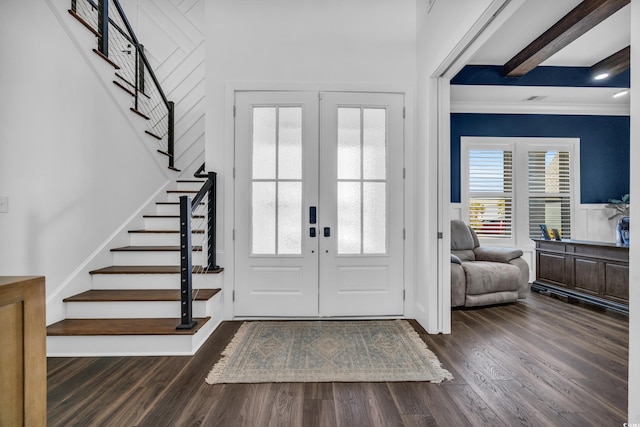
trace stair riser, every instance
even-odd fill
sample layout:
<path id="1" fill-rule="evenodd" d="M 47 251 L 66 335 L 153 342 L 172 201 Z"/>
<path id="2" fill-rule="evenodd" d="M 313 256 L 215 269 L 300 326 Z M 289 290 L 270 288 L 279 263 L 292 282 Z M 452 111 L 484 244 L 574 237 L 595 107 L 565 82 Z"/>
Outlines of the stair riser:
<path id="1" fill-rule="evenodd" d="M 177 190 L 198 191 L 201 189 L 204 184 L 204 180 L 203 182 L 191 182 L 187 183 L 183 182 L 178 182 L 177 185 Z"/>
<path id="2" fill-rule="evenodd" d="M 180 261 L 180 254 L 176 251 L 166 251 L 138 252 L 125 251 L 121 252 L 112 252 L 113 265 L 128 266 L 137 266 L 144 265 L 151 266 L 174 265 L 179 265 Z M 192 263 L 195 265 L 201 265 L 205 255 L 200 251 L 194 251 L 192 254 Z"/>
<path id="3" fill-rule="evenodd" d="M 181 303 L 178 301 L 119 301 L 115 302 L 67 302 L 67 318 L 72 319 L 83 319 L 90 318 L 97 319 L 120 318 L 180 318 L 181 314 L 180 311 Z M 193 317 L 204 317 L 209 316 L 213 313 L 208 312 L 213 304 L 207 305 L 207 301 L 193 301 Z"/>
<path id="4" fill-rule="evenodd" d="M 175 205 L 158 204 L 156 207 L 156 215 L 179 215 L 179 205 Z M 201 204 L 197 210 L 195 214 L 203 214 L 206 206 L 207 205 Z"/>
<path id="5" fill-rule="evenodd" d="M 181 196 L 187 196 L 191 198 L 192 201 L 195 196 L 196 196 L 196 193 L 167 193 L 167 196 L 166 201 L 171 202 L 179 202 Z"/>
<path id="6" fill-rule="evenodd" d="M 195 335 L 147 335 L 125 336 L 48 336 L 46 345 L 48 357 L 133 356 L 193 355 L 220 324 L 222 320 L 222 304 L 218 294 L 214 298 L 213 316 Z"/>
<path id="7" fill-rule="evenodd" d="M 179 205 L 169 205 L 159 204 L 157 205 L 156 206 L 156 214 L 159 215 L 179 215 Z"/>
<path id="8" fill-rule="evenodd" d="M 130 246 L 180 246 L 180 233 L 130 233 Z M 192 234 L 192 245 L 197 246 L 203 245 L 202 241 L 207 239 L 205 233 Z"/>
<path id="9" fill-rule="evenodd" d="M 180 274 L 97 274 L 92 276 L 92 289 L 180 289 Z M 200 288 L 211 289 L 223 287 L 223 279 L 222 274 L 196 274 L 192 276 L 192 284 L 193 288 Z"/>
<path id="10" fill-rule="evenodd" d="M 149 230 L 179 230 L 179 218 L 159 218 L 153 217 L 151 218 L 144 218 L 144 229 Z"/>

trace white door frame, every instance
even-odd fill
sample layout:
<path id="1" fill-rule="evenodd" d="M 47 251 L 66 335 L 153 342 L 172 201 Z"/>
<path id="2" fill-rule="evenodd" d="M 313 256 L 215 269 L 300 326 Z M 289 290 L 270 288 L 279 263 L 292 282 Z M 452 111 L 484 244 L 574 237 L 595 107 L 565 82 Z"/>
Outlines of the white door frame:
<path id="1" fill-rule="evenodd" d="M 437 292 L 430 291 L 426 309 L 427 314 L 426 325 L 422 325 L 430 333 L 443 333 L 447 334 L 451 332 L 450 273 L 450 228 L 451 212 L 450 189 L 451 184 L 450 175 L 450 80 L 468 63 L 470 59 L 487 40 L 526 0 L 493 0 L 473 26 L 429 78 L 429 112 L 428 123 L 435 124 L 428 130 L 428 147 L 437 146 L 437 178 L 434 185 L 437 196 L 437 214 L 428 216 L 427 230 L 437 230 Z"/>
<path id="2" fill-rule="evenodd" d="M 235 319 L 234 307 L 235 271 L 233 228 L 235 215 L 234 174 L 234 146 L 235 142 L 234 125 L 234 103 L 236 91 L 279 91 L 364 92 L 399 93 L 404 95 L 406 112 L 406 116 L 404 124 L 405 148 L 404 158 L 406 178 L 404 184 L 404 220 L 406 232 L 404 259 L 405 298 L 407 302 L 414 300 L 415 266 L 415 215 L 414 211 L 416 190 L 415 175 L 416 162 L 415 155 L 415 116 L 416 102 L 414 85 L 374 83 L 289 83 L 254 81 L 228 81 L 225 86 L 224 142 L 219 154 L 224 160 L 224 167 L 219 176 L 219 198 L 224 201 L 219 211 L 218 234 L 223 241 L 218 246 L 218 254 L 219 264 L 225 266 L 223 290 L 224 320 Z M 404 318 L 414 318 L 414 304 L 405 304 Z"/>

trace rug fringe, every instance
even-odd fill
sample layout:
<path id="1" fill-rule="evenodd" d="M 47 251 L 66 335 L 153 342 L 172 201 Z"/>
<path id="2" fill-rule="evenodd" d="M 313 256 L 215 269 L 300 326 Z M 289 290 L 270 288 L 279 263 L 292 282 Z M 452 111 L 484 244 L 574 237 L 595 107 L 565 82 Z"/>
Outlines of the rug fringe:
<path id="1" fill-rule="evenodd" d="M 221 359 L 216 363 L 214 365 L 205 380 L 206 383 L 212 385 L 217 383 L 217 381 L 224 372 L 230 360 L 230 356 L 234 353 L 239 344 L 243 341 L 249 329 L 249 322 L 244 322 L 240 327 L 221 355 Z"/>
<path id="2" fill-rule="evenodd" d="M 414 344 L 423 349 L 427 358 L 438 375 L 441 379 L 429 381 L 435 384 L 440 384 L 442 381 L 449 380 L 449 381 L 454 379 L 453 375 L 447 370 L 443 368 L 441 363 L 436 355 L 430 350 L 425 342 L 421 339 L 419 335 L 410 323 L 405 320 L 400 319 L 395 322 L 399 322 Z"/>

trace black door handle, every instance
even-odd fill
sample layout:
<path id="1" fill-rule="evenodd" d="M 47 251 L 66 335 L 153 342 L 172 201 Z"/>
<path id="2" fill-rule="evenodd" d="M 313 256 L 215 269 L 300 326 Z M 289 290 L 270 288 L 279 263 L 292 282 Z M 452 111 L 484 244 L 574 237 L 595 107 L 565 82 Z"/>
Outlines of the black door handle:
<path id="1" fill-rule="evenodd" d="M 316 212 L 317 210 L 315 206 L 311 206 L 309 209 L 309 223 L 312 224 L 316 224 Z"/>
<path id="2" fill-rule="evenodd" d="M 310 235 L 310 237 L 316 237 L 316 228 L 314 227 L 310 227 L 309 231 Z"/>
<path id="3" fill-rule="evenodd" d="M 330 227 L 324 227 L 324 237 L 330 237 Z"/>

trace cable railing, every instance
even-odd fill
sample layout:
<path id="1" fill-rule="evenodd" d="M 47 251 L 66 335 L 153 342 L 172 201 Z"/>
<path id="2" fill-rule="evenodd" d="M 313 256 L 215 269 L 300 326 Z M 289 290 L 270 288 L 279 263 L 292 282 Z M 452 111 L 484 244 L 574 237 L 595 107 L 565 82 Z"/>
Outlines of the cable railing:
<path id="1" fill-rule="evenodd" d="M 158 141 L 158 152 L 168 156 L 170 169 L 174 169 L 174 103 L 168 100 L 145 54 L 144 47 L 138 40 L 118 0 L 72 0 L 70 13 L 75 16 L 97 36 L 97 51 L 116 67 L 116 84 L 133 96 L 133 105 L 130 109 L 147 120 L 146 133 Z"/>
<path id="2" fill-rule="evenodd" d="M 199 280 L 205 280 L 206 274 L 210 271 L 216 271 L 220 268 L 216 263 L 216 194 L 217 176 L 215 172 L 208 172 L 206 181 L 193 199 L 188 196 L 180 196 L 180 234 L 181 310 L 181 322 L 176 329 L 192 329 L 198 322 L 193 319 L 192 310 L 193 301 L 196 297 L 200 285 L 194 289 L 193 278 L 193 272 L 198 273 Z M 199 258 L 199 265 L 194 265 L 193 254 L 193 235 L 199 236 L 200 244 L 194 246 L 201 246 L 202 252 Z M 195 231 L 205 231 L 199 234 Z"/>

